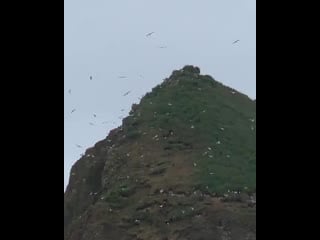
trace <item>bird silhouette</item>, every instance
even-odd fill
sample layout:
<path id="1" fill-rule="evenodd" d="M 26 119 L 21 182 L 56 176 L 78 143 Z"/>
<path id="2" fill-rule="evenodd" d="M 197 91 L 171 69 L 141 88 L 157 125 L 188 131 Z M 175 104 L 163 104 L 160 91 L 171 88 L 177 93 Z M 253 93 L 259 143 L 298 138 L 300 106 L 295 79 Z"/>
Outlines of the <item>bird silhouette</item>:
<path id="1" fill-rule="evenodd" d="M 126 96 L 132 91 L 127 91 L 129 92 L 127 92 L 122 96 Z"/>
<path id="2" fill-rule="evenodd" d="M 151 32 L 147 34 L 146 33 L 146 37 L 150 37 L 153 33 L 154 35 L 154 32 Z"/>

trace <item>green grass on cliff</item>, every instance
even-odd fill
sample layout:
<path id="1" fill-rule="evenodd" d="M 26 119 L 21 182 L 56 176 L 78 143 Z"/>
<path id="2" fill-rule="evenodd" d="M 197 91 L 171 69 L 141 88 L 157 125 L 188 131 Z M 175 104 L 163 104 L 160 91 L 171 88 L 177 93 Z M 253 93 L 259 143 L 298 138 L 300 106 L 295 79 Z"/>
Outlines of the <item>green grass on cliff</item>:
<path id="1" fill-rule="evenodd" d="M 167 146 L 171 144 L 173 148 L 180 144 L 188 143 L 192 145 L 191 153 L 195 164 L 193 177 L 195 184 L 212 192 L 225 192 L 229 190 L 242 190 L 255 191 L 256 182 L 256 103 L 244 95 L 219 83 L 210 77 L 198 74 L 197 68 L 187 67 L 182 71 L 175 71 L 170 78 L 154 88 L 151 92 L 146 94 L 134 111 L 124 122 L 128 137 L 133 139 L 141 137 L 141 132 L 150 129 L 161 129 L 163 133 L 173 130 L 175 142 L 168 139 L 161 139 L 160 144 Z"/>

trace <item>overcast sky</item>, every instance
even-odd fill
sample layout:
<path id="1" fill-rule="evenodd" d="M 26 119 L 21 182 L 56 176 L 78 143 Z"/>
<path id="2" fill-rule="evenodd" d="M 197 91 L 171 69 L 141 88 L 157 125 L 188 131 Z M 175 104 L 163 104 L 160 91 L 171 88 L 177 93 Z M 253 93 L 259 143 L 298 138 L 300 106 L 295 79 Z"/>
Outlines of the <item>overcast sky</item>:
<path id="1" fill-rule="evenodd" d="M 168 77 L 174 69 L 179 69 L 188 64 L 199 66 L 202 74 L 209 74 L 217 80 L 246 94 L 251 98 L 256 99 L 256 4 L 255 0 L 101 0 L 64 0 L 64 8 L 64 113 L 64 188 L 67 184 L 71 166 L 87 148 L 93 146 L 96 142 L 105 138 L 110 130 L 121 125 L 121 118 L 127 115 L 132 104 L 138 102 L 138 98 Z M 149 32 L 154 32 L 151 36 L 145 37 Z M 235 44 L 231 44 L 236 40 L 241 40 Z M 131 90 L 127 96 L 122 95 Z M 128 78 L 118 78 L 124 75 Z M 83 148 L 75 146 L 80 144 Z M 73 109 L 77 110 L 71 114 Z"/>

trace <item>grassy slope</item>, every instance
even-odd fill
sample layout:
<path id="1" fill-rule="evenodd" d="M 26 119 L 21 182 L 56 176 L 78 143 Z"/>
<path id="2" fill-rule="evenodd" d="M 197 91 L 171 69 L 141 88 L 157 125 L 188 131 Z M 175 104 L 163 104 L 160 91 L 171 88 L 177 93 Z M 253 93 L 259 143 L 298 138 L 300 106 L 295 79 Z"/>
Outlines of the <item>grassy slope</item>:
<path id="1" fill-rule="evenodd" d="M 255 190 L 256 176 L 256 145 L 255 102 L 243 95 L 218 83 L 208 76 L 199 76 L 188 73 L 177 72 L 170 80 L 154 88 L 152 92 L 146 95 L 133 115 L 126 120 L 128 134 L 140 138 L 138 130 L 148 131 L 152 129 L 166 131 L 173 130 L 175 139 L 174 143 L 168 139 L 160 138 L 160 145 L 179 149 L 179 144 L 187 143 L 192 144 L 192 156 L 193 162 L 186 162 L 186 164 L 196 164 L 193 177 L 196 184 L 203 188 L 209 188 L 211 192 L 224 192 L 228 190 Z"/>

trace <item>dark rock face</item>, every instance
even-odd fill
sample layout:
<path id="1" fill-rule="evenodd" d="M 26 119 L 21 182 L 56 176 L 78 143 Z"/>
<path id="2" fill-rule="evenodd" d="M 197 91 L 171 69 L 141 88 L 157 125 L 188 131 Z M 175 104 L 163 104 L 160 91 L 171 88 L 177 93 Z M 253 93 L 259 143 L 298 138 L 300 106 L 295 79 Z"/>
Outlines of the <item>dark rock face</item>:
<path id="1" fill-rule="evenodd" d="M 198 67 L 189 65 L 179 70 L 173 71 L 172 75 L 143 98 L 139 104 L 134 104 L 129 116 L 123 120 L 122 126 L 111 131 L 108 137 L 87 150 L 82 158 L 75 163 L 71 170 L 69 184 L 64 196 L 64 214 L 65 240 L 130 240 L 134 239 L 175 240 L 210 240 L 215 239 L 220 240 L 256 240 L 256 211 L 255 178 L 256 149 L 255 142 L 255 101 L 217 82 L 210 76 L 202 76 Z"/>
<path id="2" fill-rule="evenodd" d="M 188 73 L 192 74 L 192 73 L 196 74 L 200 74 L 200 69 L 199 67 L 195 67 L 191 65 L 186 65 L 188 66 L 183 67 L 182 71 Z"/>

